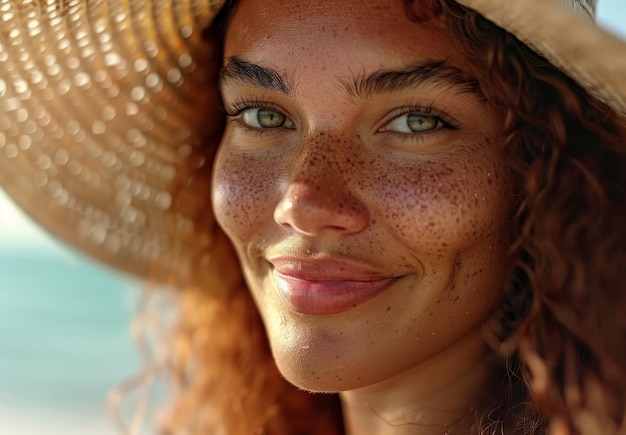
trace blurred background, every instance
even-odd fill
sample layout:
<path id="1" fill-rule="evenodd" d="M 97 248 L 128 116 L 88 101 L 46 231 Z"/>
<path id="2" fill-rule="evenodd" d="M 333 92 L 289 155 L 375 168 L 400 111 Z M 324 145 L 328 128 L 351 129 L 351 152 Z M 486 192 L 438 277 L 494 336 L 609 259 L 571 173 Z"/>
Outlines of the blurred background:
<path id="1" fill-rule="evenodd" d="M 105 398 L 111 387 L 135 375 L 140 369 L 140 360 L 129 331 L 141 292 L 141 285 L 95 264 L 49 237 L 22 215 L 0 190 L 0 435 L 112 435 L 116 433 L 106 415 Z M 626 39 L 626 0 L 599 0 L 598 11 L 600 23 Z M 155 406 L 165 394 L 162 386 L 156 393 Z M 132 409 L 136 404 L 130 396 L 127 408 Z M 155 432 L 147 427 L 142 433 L 151 435 Z"/>
<path id="2" fill-rule="evenodd" d="M 134 426 L 135 416 L 142 415 L 142 397 L 146 396 L 145 389 L 129 389 L 143 372 L 142 354 L 137 350 L 137 334 L 131 334 L 131 325 L 137 326 L 139 313 L 149 336 L 155 331 L 150 319 L 157 306 L 166 314 L 159 320 L 172 322 L 165 305 L 172 307 L 173 292 L 163 292 L 163 297 L 151 297 L 150 309 L 145 309 L 145 289 L 142 283 L 116 273 L 102 265 L 94 263 L 69 247 L 53 239 L 33 224 L 0 189 L 0 435 L 111 435 L 119 433 L 107 413 L 106 398 L 116 387 L 124 385 L 128 394 L 112 396 L 120 398 L 117 417 L 128 427 Z M 154 382 L 149 392 L 151 398 L 147 407 L 148 420 L 155 416 L 168 395 L 163 379 L 153 376 Z M 142 427 L 141 435 L 151 435 L 157 432 L 147 424 Z"/>

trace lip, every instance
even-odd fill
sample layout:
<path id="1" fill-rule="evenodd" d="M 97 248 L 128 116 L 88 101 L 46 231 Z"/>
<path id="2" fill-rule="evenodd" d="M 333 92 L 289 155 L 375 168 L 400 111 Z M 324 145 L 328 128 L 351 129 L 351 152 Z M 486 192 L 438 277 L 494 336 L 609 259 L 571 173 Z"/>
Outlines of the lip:
<path id="1" fill-rule="evenodd" d="M 306 260 L 282 257 L 270 260 L 273 267 L 273 273 L 279 294 L 288 305 L 298 313 L 310 315 L 330 315 L 342 313 L 358 306 L 388 290 L 398 277 L 385 275 L 369 267 L 357 262 L 325 259 L 321 260 Z"/>

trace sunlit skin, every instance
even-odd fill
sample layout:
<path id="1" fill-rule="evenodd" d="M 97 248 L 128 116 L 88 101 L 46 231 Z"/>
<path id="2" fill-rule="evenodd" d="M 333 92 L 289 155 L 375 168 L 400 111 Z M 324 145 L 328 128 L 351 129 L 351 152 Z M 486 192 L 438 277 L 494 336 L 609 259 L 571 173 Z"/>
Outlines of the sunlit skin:
<path id="1" fill-rule="evenodd" d="M 384 0 L 348 1 L 242 0 L 227 29 L 221 89 L 228 122 L 215 164 L 213 202 L 218 221 L 234 244 L 251 291 L 265 325 L 275 360 L 282 374 L 295 385 L 312 391 L 340 391 L 348 428 L 351 433 L 416 433 L 415 422 L 427 433 L 435 433 L 469 411 L 489 375 L 491 358 L 480 332 L 483 325 L 502 295 L 504 264 L 513 205 L 510 177 L 497 150 L 502 122 L 483 96 L 475 79 L 481 67 L 467 58 L 441 22 L 416 23 L 408 19 L 401 1 Z M 421 75 L 389 86 L 364 86 L 364 77 L 421 70 Z M 334 296 L 344 291 L 351 296 L 346 301 Z M 441 73 L 424 76 L 429 66 Z M 310 291 L 319 287 L 322 297 Z"/>

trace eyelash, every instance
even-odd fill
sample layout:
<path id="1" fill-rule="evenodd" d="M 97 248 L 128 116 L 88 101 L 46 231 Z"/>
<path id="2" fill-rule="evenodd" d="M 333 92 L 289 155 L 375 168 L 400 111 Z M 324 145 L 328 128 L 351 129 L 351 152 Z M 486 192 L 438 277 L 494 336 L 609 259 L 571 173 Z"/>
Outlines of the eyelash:
<path id="1" fill-rule="evenodd" d="M 425 106 L 406 106 L 386 118 L 386 123 L 376 132 L 392 135 L 403 142 L 418 140 L 423 140 L 438 130 L 442 129 L 457 130 L 462 126 L 445 112 L 435 109 L 431 103 Z M 405 133 L 388 130 L 380 131 L 398 117 L 412 113 L 415 114 L 434 116 L 442 122 L 443 126 L 434 130 L 421 133 Z M 256 99 L 249 99 L 239 98 L 223 108 L 227 116 L 231 118 L 237 118 L 246 110 L 264 108 L 284 114 L 284 110 L 279 106 L 273 103 Z M 250 126 L 238 119 L 237 127 L 244 129 L 246 132 L 256 134 L 260 136 L 275 132 L 275 129 L 265 128 L 255 128 Z"/>
<path id="2" fill-rule="evenodd" d="M 240 115 L 245 111 L 251 109 L 268 109 L 279 113 L 284 114 L 284 110 L 279 106 L 273 103 L 256 99 L 249 99 L 239 98 L 229 104 L 224 106 L 224 113 L 230 118 L 235 118 L 236 123 L 236 127 L 243 130 L 248 134 L 253 134 L 258 136 L 262 136 L 275 133 L 275 129 L 267 128 L 258 128 L 252 127 L 245 123 L 240 119 Z"/>
<path id="3" fill-rule="evenodd" d="M 427 115 L 436 117 L 444 124 L 444 128 L 447 128 L 455 130 L 459 129 L 461 125 L 445 112 L 435 109 L 432 104 L 424 106 L 405 106 L 389 115 L 385 124 L 385 126 L 392 122 L 395 119 L 401 116 L 409 114 Z"/>
<path id="4" fill-rule="evenodd" d="M 243 99 L 238 99 L 224 108 L 226 115 L 230 117 L 235 117 L 240 115 L 244 111 L 250 109 L 260 108 L 269 109 L 280 113 L 284 113 L 284 110 L 277 105 L 273 103 L 268 102 L 254 99 L 250 100 L 245 99 L 241 98 Z"/>

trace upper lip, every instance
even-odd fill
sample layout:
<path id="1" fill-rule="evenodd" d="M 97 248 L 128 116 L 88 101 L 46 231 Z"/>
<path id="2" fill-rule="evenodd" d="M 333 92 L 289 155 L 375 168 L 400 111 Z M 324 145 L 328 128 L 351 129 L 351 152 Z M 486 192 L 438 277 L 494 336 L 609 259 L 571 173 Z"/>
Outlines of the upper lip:
<path id="1" fill-rule="evenodd" d="M 392 278 L 395 276 L 381 272 L 375 268 L 361 262 L 353 260 L 334 258 L 319 258 L 313 259 L 309 258 L 305 259 L 297 257 L 284 256 L 282 257 L 273 257 L 268 260 L 278 273 L 300 279 L 312 281 L 374 281 Z"/>

